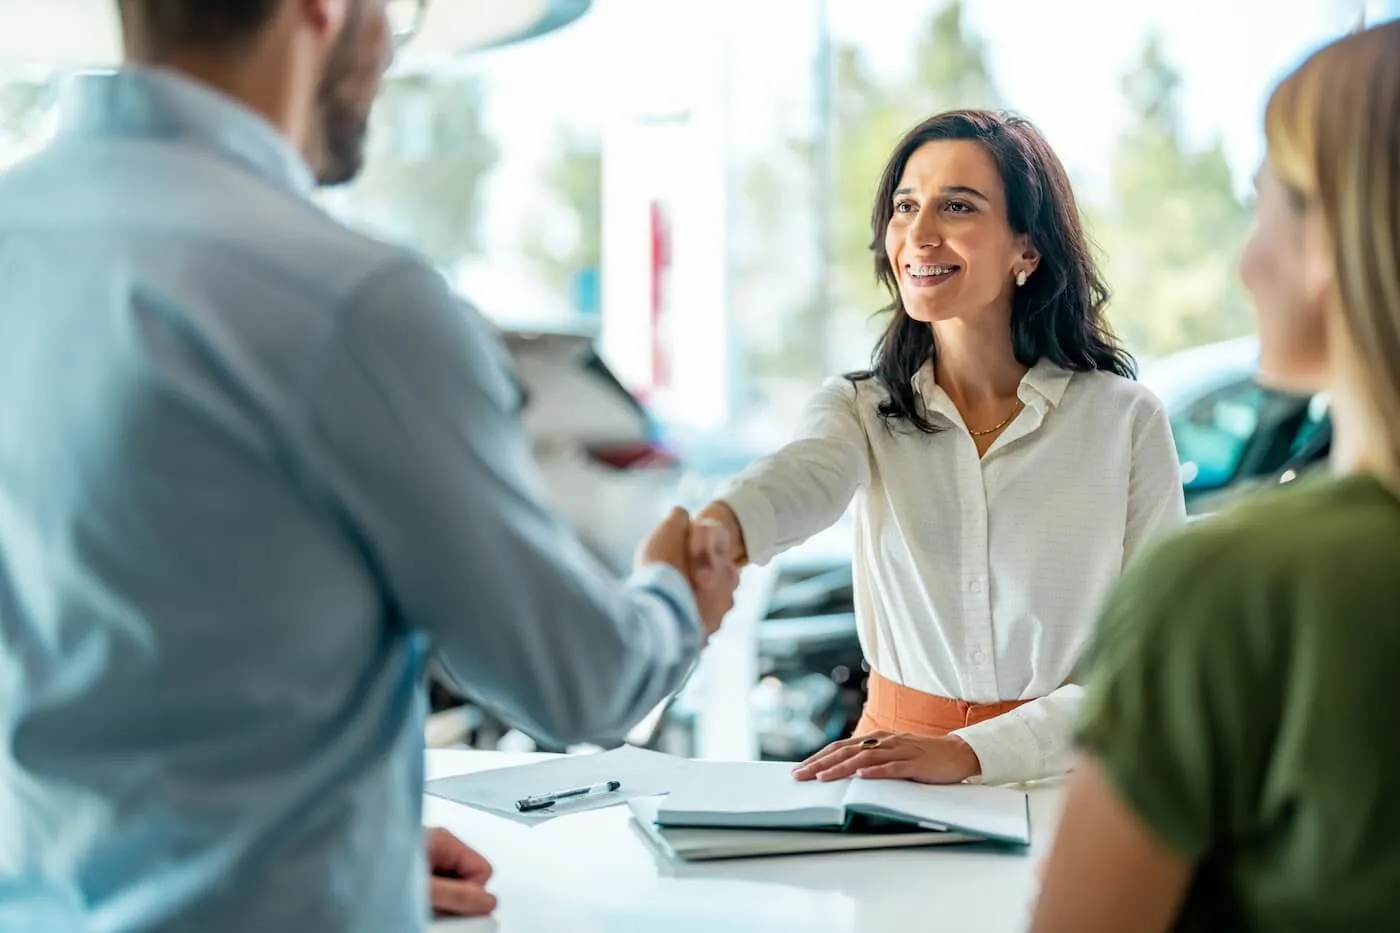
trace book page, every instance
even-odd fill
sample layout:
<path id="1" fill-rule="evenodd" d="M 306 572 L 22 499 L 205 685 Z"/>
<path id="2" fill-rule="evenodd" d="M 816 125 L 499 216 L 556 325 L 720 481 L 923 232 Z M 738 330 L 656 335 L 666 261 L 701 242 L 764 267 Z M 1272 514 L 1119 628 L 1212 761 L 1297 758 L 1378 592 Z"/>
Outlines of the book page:
<path id="1" fill-rule="evenodd" d="M 659 822 L 672 824 L 754 826 L 807 825 L 841 825 L 844 821 L 842 804 L 847 782 L 798 782 L 791 776 L 792 764 L 780 762 L 722 762 L 694 761 L 682 779 L 663 802 L 658 817 Z"/>
<path id="2" fill-rule="evenodd" d="M 908 818 L 930 828 L 944 828 L 1004 841 L 1029 844 L 1030 832 L 1027 798 L 1024 791 L 1007 788 L 968 784 L 936 786 L 897 780 L 856 780 L 851 782 L 845 793 L 845 804 L 853 812 Z"/>

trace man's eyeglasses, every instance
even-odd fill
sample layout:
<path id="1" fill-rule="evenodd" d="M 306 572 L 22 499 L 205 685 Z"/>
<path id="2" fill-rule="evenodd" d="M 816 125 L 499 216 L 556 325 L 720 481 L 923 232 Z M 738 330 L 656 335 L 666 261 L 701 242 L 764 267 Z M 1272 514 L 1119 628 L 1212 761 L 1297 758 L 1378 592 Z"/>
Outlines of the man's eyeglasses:
<path id="1" fill-rule="evenodd" d="M 418 34 L 424 22 L 427 6 L 427 0 L 388 0 L 385 8 L 395 50 L 401 49 Z"/>

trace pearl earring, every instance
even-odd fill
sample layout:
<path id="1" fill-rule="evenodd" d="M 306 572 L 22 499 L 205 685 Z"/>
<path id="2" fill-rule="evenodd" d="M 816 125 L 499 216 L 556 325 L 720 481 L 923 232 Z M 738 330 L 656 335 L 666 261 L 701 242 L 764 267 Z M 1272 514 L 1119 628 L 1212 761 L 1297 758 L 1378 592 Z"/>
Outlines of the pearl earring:
<path id="1" fill-rule="evenodd" d="M 1015 280 L 1018 287 L 1024 287 L 1028 278 L 1026 271 L 1022 270 L 1017 275 Z"/>

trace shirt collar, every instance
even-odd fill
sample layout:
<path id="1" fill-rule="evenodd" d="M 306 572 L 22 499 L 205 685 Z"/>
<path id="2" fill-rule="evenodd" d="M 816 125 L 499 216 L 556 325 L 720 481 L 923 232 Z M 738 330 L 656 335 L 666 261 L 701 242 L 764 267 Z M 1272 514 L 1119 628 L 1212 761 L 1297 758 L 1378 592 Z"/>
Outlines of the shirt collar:
<path id="1" fill-rule="evenodd" d="M 304 157 L 271 123 L 241 103 L 203 83 L 168 70 L 128 65 L 115 71 L 83 73 L 74 77 L 66 90 L 59 133 L 82 136 L 182 139 L 238 162 L 263 177 L 306 197 L 315 189 L 315 178 Z"/>
<path id="2" fill-rule="evenodd" d="M 1058 406 L 1073 376 L 1073 372 L 1042 358 L 1027 373 L 1023 378 L 1018 395 L 1024 402 L 1032 402 L 1026 396 L 1026 389 L 1037 394 L 1051 407 Z"/>
<path id="3" fill-rule="evenodd" d="M 1059 405 L 1074 373 L 1043 358 L 1027 371 L 1018 388 L 1018 396 L 1023 403 L 1034 406 L 1043 411 Z M 940 401 L 946 398 L 946 393 L 936 384 L 933 361 L 929 361 L 913 377 L 913 386 L 923 401 L 926 411 L 936 411 L 940 409 Z"/>

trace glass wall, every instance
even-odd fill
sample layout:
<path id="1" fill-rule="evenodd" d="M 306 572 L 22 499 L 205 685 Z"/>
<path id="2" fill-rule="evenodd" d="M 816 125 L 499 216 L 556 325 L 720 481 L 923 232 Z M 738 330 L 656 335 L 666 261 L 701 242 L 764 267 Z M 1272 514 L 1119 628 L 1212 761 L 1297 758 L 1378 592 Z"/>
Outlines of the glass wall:
<path id="1" fill-rule="evenodd" d="M 1253 321 L 1235 272 L 1235 258 L 1250 221 L 1250 180 L 1261 156 L 1261 107 L 1274 80 L 1315 45 L 1355 25 L 1363 7 L 1357 0 L 1292 0 L 1285 14 L 1272 0 L 1045 4 L 1027 0 L 884 0 L 877 10 L 859 0 L 732 0 L 703 5 L 637 0 L 598 0 L 581 22 L 553 36 L 474 57 L 454 73 L 398 77 L 384 92 L 371 169 L 336 205 L 370 228 L 415 244 L 452 271 L 463 291 L 496 320 L 595 327 L 613 368 L 683 437 L 723 434 L 734 444 L 760 447 L 780 441 L 802 401 L 823 376 L 860 367 L 867 359 L 887 300 L 873 280 L 869 220 L 875 182 L 892 145 L 906 128 L 935 111 L 956 107 L 1009 107 L 1038 123 L 1069 168 L 1114 294 L 1111 322 L 1144 362 L 1252 333 Z"/>
<path id="2" fill-rule="evenodd" d="M 1261 110 L 1271 83 L 1313 46 L 1355 25 L 1364 9 L 1373 20 L 1396 14 L 1397 0 L 1175 0 L 1040 2 L 1029 0 L 800 0 L 597 0 L 579 22 L 546 37 L 471 56 L 451 68 L 392 76 L 376 114 L 370 165 L 357 185 L 325 195 L 328 207 L 369 231 L 413 245 L 446 270 L 468 298 L 502 325 L 594 330 L 612 368 L 679 437 L 725 436 L 738 446 L 764 447 L 782 440 L 797 408 L 822 377 L 861 366 L 868 357 L 886 299 L 873 282 L 868 220 L 875 181 L 892 144 L 913 122 L 942 108 L 1011 107 L 1039 124 L 1069 167 L 1113 290 L 1112 322 L 1135 353 L 1146 361 L 1251 333 L 1253 323 L 1235 273 L 1235 256 L 1249 223 L 1250 178 L 1261 156 Z M 9 69 L 0 80 L 0 165 L 30 152 L 48 129 L 58 76 L 48 69 Z"/>

